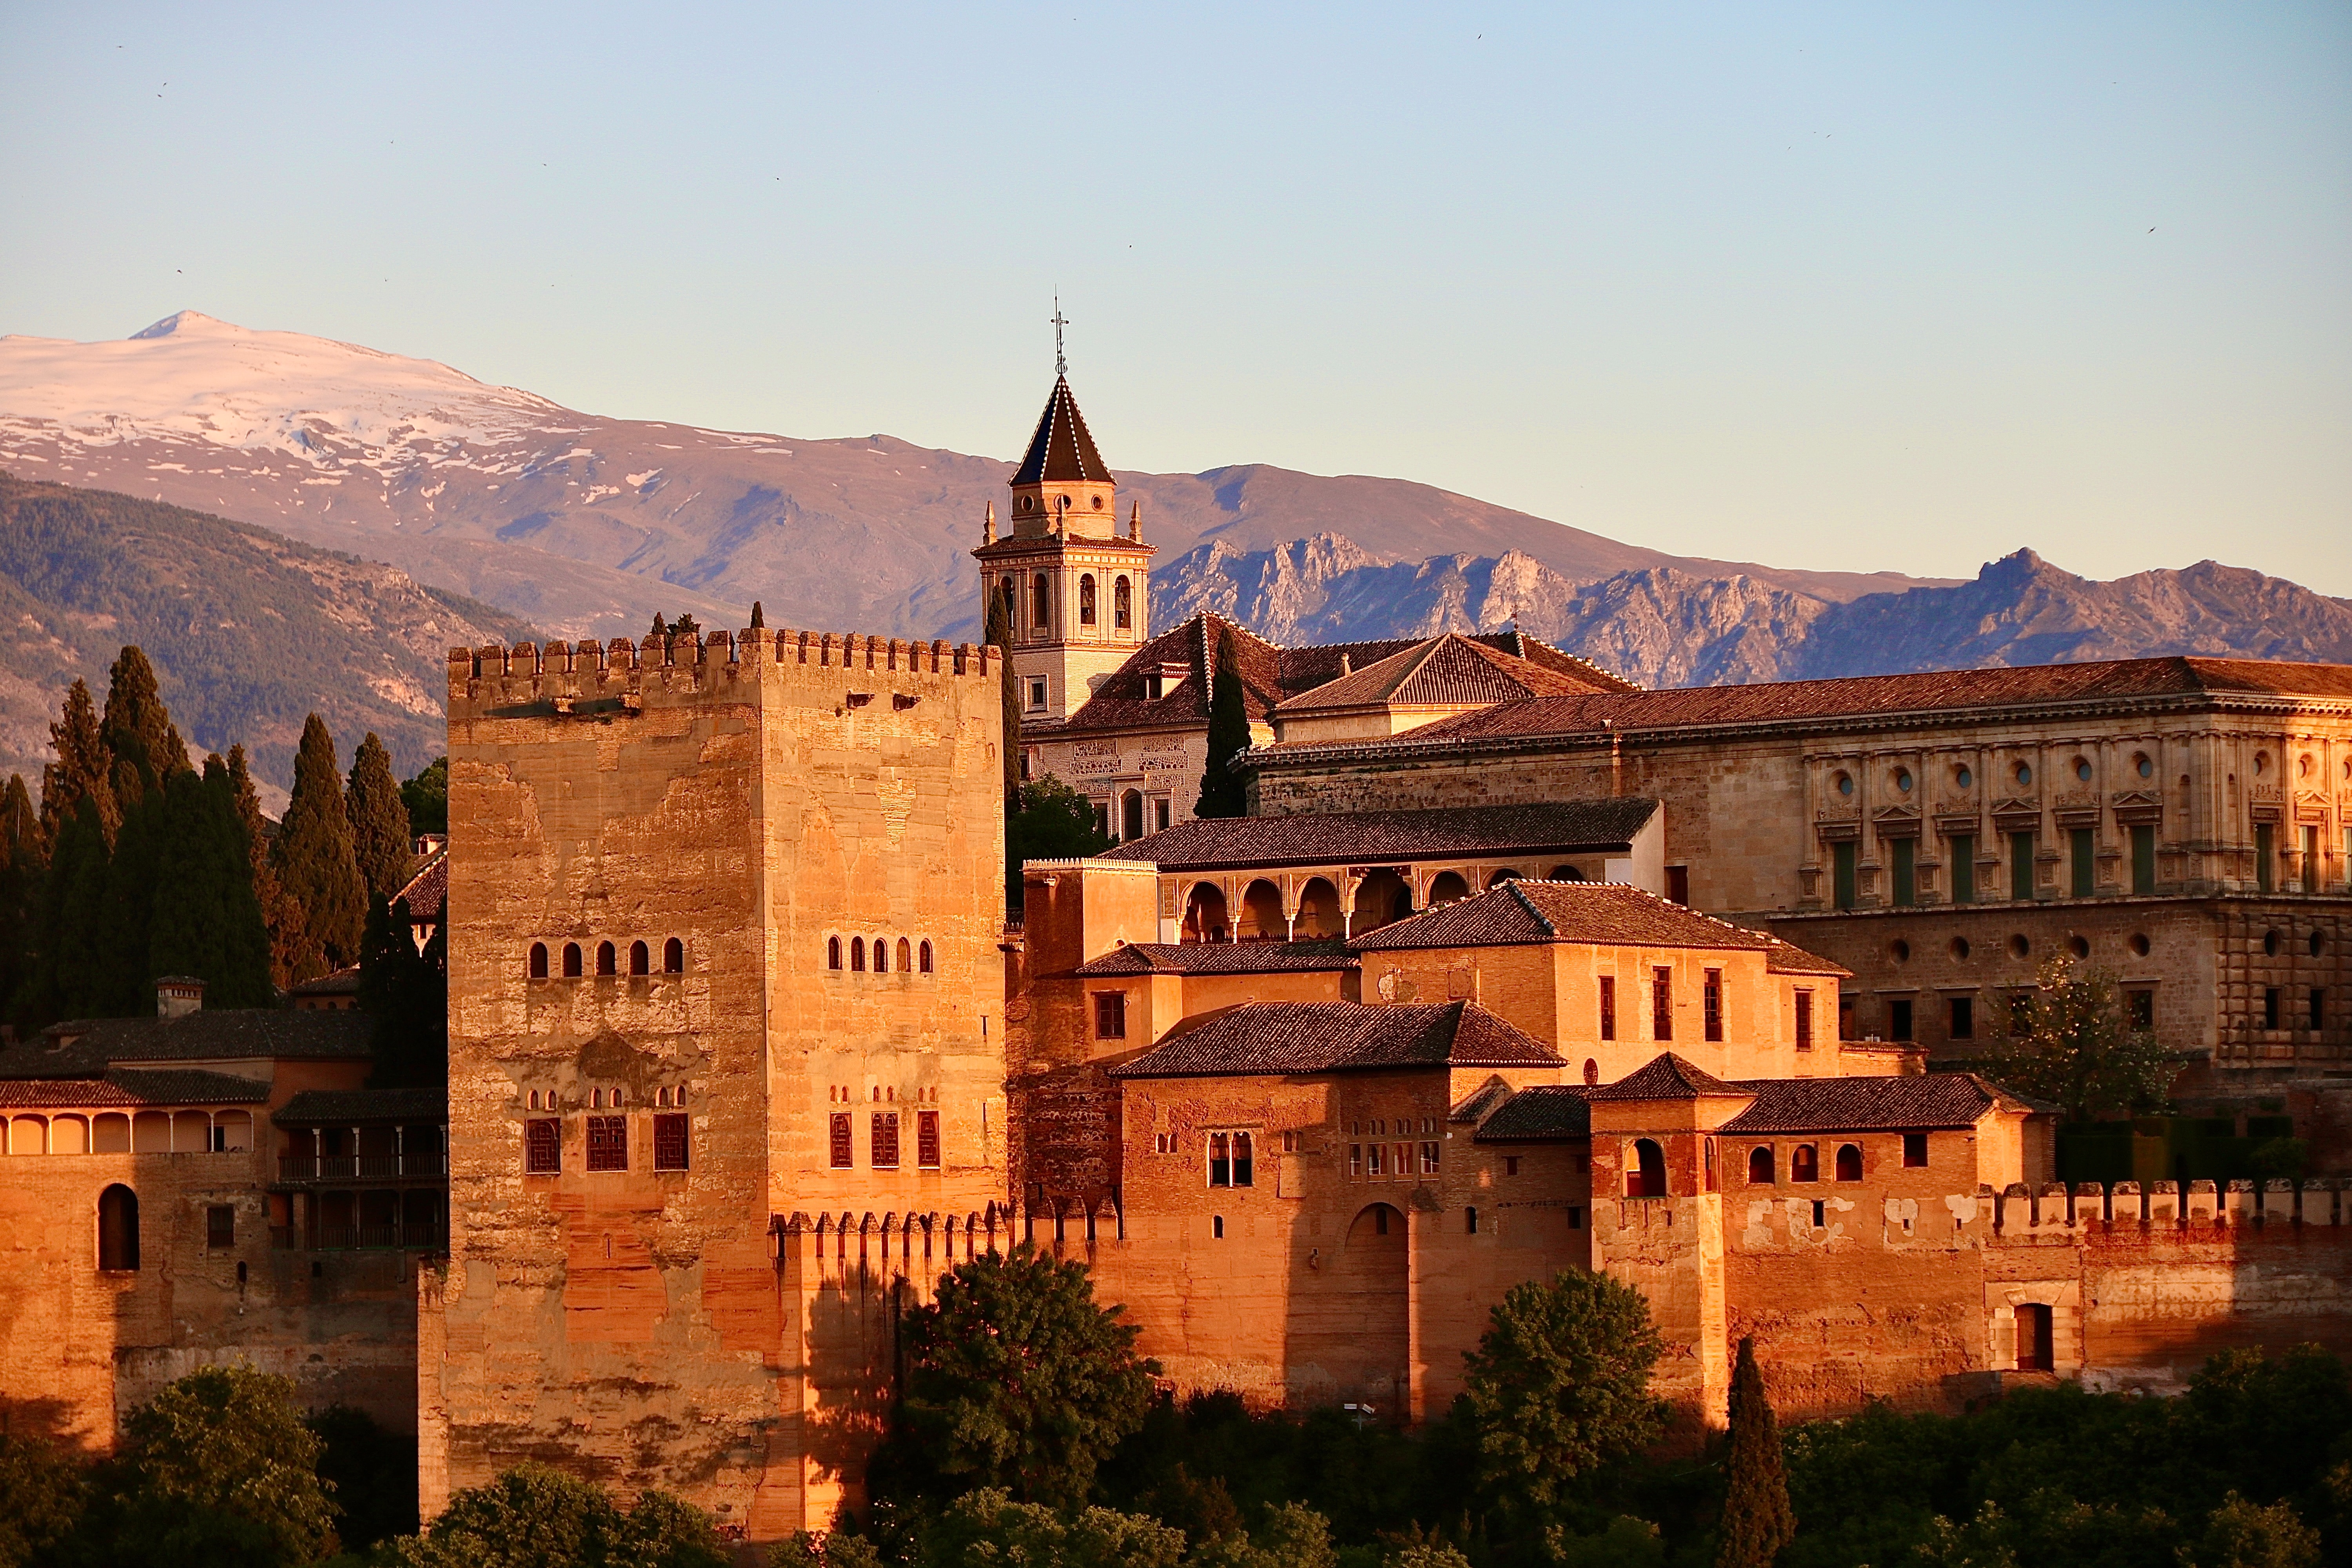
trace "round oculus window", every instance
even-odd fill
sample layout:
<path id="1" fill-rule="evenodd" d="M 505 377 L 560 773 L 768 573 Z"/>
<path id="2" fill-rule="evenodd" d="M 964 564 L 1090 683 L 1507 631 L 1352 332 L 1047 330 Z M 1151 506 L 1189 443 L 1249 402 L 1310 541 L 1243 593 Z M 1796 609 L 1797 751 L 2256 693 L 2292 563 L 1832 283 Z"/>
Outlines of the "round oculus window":
<path id="1" fill-rule="evenodd" d="M 1955 781 L 1958 787 L 1964 790 L 1971 788 L 1973 781 L 1972 770 L 1964 765 L 1958 768 L 1955 774 Z"/>
<path id="2" fill-rule="evenodd" d="M 1850 775 L 1841 773 L 1836 779 L 1836 788 L 1841 796 L 1852 796 L 1854 787 L 1853 781 Z"/>
<path id="3" fill-rule="evenodd" d="M 2079 781 L 2088 782 L 2092 779 L 2094 771 L 2092 765 L 2087 760 L 2077 759 L 2074 771 Z"/>
<path id="4" fill-rule="evenodd" d="M 2137 759 L 2137 769 L 2138 775 L 2143 778 L 2151 778 L 2155 768 L 2152 760 L 2144 755 Z"/>
<path id="5" fill-rule="evenodd" d="M 1894 775 L 1894 784 L 1898 792 L 1908 793 L 1913 785 L 1913 776 L 1907 769 L 1898 769 Z"/>
<path id="6" fill-rule="evenodd" d="M 2014 774 L 2017 783 L 2021 785 L 2031 784 L 2032 779 L 2032 771 L 2030 765 L 2021 762 L 2015 766 Z"/>

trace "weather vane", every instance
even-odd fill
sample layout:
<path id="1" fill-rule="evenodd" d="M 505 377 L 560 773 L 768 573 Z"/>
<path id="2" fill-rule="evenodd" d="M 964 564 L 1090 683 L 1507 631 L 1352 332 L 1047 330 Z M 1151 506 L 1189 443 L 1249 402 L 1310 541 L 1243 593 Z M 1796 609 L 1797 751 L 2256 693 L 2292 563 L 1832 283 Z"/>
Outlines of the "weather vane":
<path id="1" fill-rule="evenodd" d="M 1061 313 L 1058 303 L 1058 293 L 1056 289 L 1055 296 L 1055 315 L 1050 320 L 1055 330 L 1056 353 L 1055 364 L 1057 377 L 1066 376 L 1066 361 L 1064 352 L 1064 328 L 1068 324 L 1066 319 Z"/>

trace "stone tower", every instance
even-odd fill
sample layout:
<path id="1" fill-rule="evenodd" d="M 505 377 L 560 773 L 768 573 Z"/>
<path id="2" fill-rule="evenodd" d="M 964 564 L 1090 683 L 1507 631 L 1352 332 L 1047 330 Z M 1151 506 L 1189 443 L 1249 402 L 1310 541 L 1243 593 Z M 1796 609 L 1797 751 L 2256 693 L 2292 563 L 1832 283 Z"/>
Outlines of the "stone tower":
<path id="1" fill-rule="evenodd" d="M 1011 627 L 1013 664 L 1020 683 L 1025 723 L 1065 720 L 1148 638 L 1148 563 L 1154 549 L 1142 542 L 1139 502 L 1120 525 L 1115 479 L 1096 447 L 1064 374 L 1058 376 L 1024 457 L 1010 483 L 1009 531 L 1000 539 L 992 505 L 984 522 L 982 544 L 973 552 L 981 564 L 985 605 L 1004 604 Z"/>
<path id="2" fill-rule="evenodd" d="M 420 1292 L 419 1402 L 425 1510 L 529 1457 L 625 1489 L 662 1486 L 713 1511 L 727 1531 L 766 1541 L 825 1522 L 875 1430 L 898 1281 L 921 1289 L 1004 1194 L 1001 682 L 994 657 L 971 647 L 767 629 L 670 639 L 457 650 L 449 665 L 450 1258 Z"/>

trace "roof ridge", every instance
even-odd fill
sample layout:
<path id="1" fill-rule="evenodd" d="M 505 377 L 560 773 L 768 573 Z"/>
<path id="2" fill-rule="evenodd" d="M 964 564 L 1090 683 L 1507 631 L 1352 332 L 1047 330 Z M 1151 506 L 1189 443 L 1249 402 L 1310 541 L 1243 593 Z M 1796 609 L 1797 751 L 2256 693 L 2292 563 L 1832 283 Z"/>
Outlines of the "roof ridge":
<path id="1" fill-rule="evenodd" d="M 1557 937 L 1557 929 L 1548 918 L 1518 887 L 1519 879 L 1512 879 L 1505 885 L 1519 904 L 1535 921 L 1545 935 Z"/>

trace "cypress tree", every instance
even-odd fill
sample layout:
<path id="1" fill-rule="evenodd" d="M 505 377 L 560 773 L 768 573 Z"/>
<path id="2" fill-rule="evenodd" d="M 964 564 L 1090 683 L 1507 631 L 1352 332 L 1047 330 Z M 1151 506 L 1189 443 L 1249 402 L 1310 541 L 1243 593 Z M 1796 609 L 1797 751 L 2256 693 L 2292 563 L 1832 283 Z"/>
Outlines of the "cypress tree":
<path id="1" fill-rule="evenodd" d="M 104 910 L 110 857 L 97 796 L 84 797 L 59 832 L 43 908 L 42 939 L 48 946 L 36 977 L 37 994 L 28 1023 L 38 1026 L 63 1017 L 93 1016 L 100 1011 L 110 966 Z"/>
<path id="2" fill-rule="evenodd" d="M 405 900 L 373 900 L 361 961 L 360 1006 L 373 1016 L 376 1066 L 370 1081 L 373 1088 L 431 1085 L 446 1082 L 446 981 L 440 932 L 420 952 L 413 940 L 411 913 Z M 446 925 L 446 903 L 440 913 Z"/>
<path id="3" fill-rule="evenodd" d="M 226 763 L 216 755 L 209 757 L 202 778 L 183 769 L 165 784 L 166 832 L 155 879 L 147 968 L 151 977 L 170 973 L 196 975 L 207 981 L 207 1005 L 225 1007 L 265 1007 L 274 999 L 268 971 L 268 941 L 253 882 L 235 795 Z"/>
<path id="4" fill-rule="evenodd" d="M 110 671 L 109 690 L 100 729 L 114 761 L 114 779 L 119 804 L 126 810 L 140 799 L 163 788 L 173 773 L 188 769 L 186 749 L 161 698 L 157 678 L 142 647 L 125 644 Z"/>
<path id="5" fill-rule="evenodd" d="M 1752 1337 L 1741 1338 L 1729 1400 L 1729 1449 L 1727 1496 L 1720 1521 L 1717 1568 L 1768 1568 L 1796 1531 L 1775 1417 L 1754 1352 Z"/>
<path id="6" fill-rule="evenodd" d="M 134 762 L 120 759 L 116 773 L 132 788 L 145 792 L 124 809 L 106 869 L 99 923 L 90 935 L 97 988 L 87 1005 L 96 1016 L 136 1016 L 152 1008 L 151 955 L 153 918 L 165 847 L 173 831 L 168 782 L 148 787 Z"/>
<path id="7" fill-rule="evenodd" d="M 270 860 L 270 843 L 242 744 L 232 746 L 226 763 L 226 781 L 243 847 L 248 860 L 253 892 L 261 913 L 267 939 L 266 968 L 272 984 L 282 989 L 292 983 L 295 962 L 305 947 L 307 918 L 299 900 L 287 890 Z"/>
<path id="8" fill-rule="evenodd" d="M 372 731 L 365 735 L 354 758 L 346 801 L 355 858 L 370 898 L 386 900 L 395 896 L 411 876 L 412 841 L 408 812 L 386 750 Z"/>
<path id="9" fill-rule="evenodd" d="M 37 811 L 21 774 L 13 774 L 0 797 L 0 1008 L 11 1007 L 33 973 L 31 944 L 36 907 L 47 878 L 48 858 Z"/>
<path id="10" fill-rule="evenodd" d="M 1222 627 L 1216 653 L 1207 740 L 1207 757 L 1199 797 L 1194 808 L 1195 817 L 1238 817 L 1246 814 L 1246 795 L 1240 777 L 1229 768 L 1232 758 L 1252 743 L 1233 629 Z"/>
<path id="11" fill-rule="evenodd" d="M 319 715 L 308 716 L 298 750 L 291 798 L 272 849 L 272 863 L 283 886 L 299 904 L 304 919 L 291 958 L 291 979 L 310 978 L 357 959 L 366 912 L 366 893 L 357 863 L 332 738 Z"/>
<path id="12" fill-rule="evenodd" d="M 44 767 L 40 815 L 44 837 L 54 845 L 83 800 L 96 801 L 100 825 L 109 845 L 120 820 L 110 782 L 114 760 L 105 739 L 97 710 L 86 682 L 77 678 L 68 690 L 58 719 L 49 729 L 58 761 Z"/>

